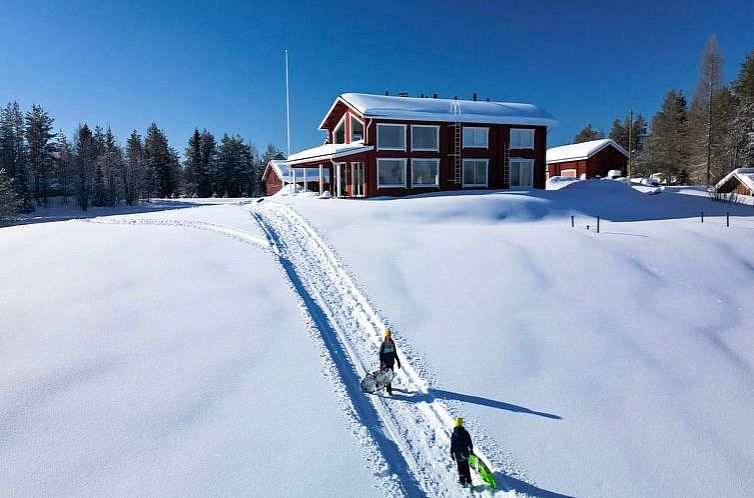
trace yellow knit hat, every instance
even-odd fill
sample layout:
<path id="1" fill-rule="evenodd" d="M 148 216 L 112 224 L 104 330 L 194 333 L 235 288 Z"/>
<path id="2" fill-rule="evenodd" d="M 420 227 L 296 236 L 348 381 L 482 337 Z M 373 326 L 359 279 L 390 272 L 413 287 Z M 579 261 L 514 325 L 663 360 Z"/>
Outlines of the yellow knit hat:
<path id="1" fill-rule="evenodd" d="M 456 419 L 455 417 L 454 423 L 455 427 L 461 427 L 463 424 L 463 418 L 459 417 L 457 417 Z"/>
<path id="2" fill-rule="evenodd" d="M 385 328 L 384 331 L 384 335 L 385 337 L 389 337 L 391 336 L 391 332 L 390 328 Z"/>

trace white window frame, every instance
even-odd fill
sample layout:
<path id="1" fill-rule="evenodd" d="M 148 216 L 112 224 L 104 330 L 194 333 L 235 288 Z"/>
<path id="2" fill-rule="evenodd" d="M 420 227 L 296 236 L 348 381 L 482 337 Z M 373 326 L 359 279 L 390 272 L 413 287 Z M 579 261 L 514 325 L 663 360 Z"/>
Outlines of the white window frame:
<path id="1" fill-rule="evenodd" d="M 489 149 L 489 134 L 490 130 L 489 127 L 467 127 L 463 127 L 462 139 L 463 147 L 466 148 Z M 483 130 L 485 131 L 485 140 L 484 145 L 472 144 L 467 144 L 466 139 L 466 130 L 472 131 Z"/>
<path id="2" fill-rule="evenodd" d="M 489 183 L 489 159 L 479 158 L 464 158 L 462 165 L 462 175 L 461 175 L 463 187 L 488 187 Z M 469 184 L 465 183 L 465 164 L 468 162 L 485 162 L 485 184 Z"/>
<path id="3" fill-rule="evenodd" d="M 509 136 L 510 144 L 510 148 L 513 149 L 523 150 L 524 149 L 534 149 L 535 137 L 535 129 L 529 128 L 511 128 Z M 526 131 L 526 134 L 531 136 L 531 146 L 523 146 L 521 138 Z M 518 133 L 518 143 L 514 143 L 514 132 Z"/>
<path id="4" fill-rule="evenodd" d="M 378 158 L 376 167 L 377 179 L 377 189 L 390 188 L 406 188 L 407 174 L 406 175 L 407 162 L 407 158 Z M 403 163 L 403 172 L 404 180 L 403 184 L 380 184 L 380 163 L 385 161 L 399 161 Z"/>
<path id="5" fill-rule="evenodd" d="M 362 138 L 356 140 L 363 140 L 365 137 L 365 125 L 364 121 L 352 114 L 349 114 L 350 118 L 349 127 L 349 136 L 348 138 L 350 143 L 355 141 L 353 137 L 353 120 L 358 121 L 362 126 Z"/>
<path id="6" fill-rule="evenodd" d="M 412 165 L 411 172 L 411 184 L 412 188 L 439 188 L 440 158 L 412 158 L 411 161 Z M 435 162 L 437 170 L 436 179 L 434 184 L 414 184 L 414 170 L 413 163 L 416 161 L 431 161 Z"/>
<path id="7" fill-rule="evenodd" d="M 407 125 L 403 124 L 381 123 L 377 123 L 377 150 L 396 151 L 406 151 L 407 142 L 406 137 L 406 133 Z M 403 147 L 385 147 L 380 145 L 380 127 L 401 127 L 403 134 Z"/>
<path id="8" fill-rule="evenodd" d="M 347 114 L 344 114 L 344 115 L 338 123 L 333 129 L 332 138 L 333 136 L 333 144 L 341 144 L 339 143 L 345 144 L 348 138 L 345 128 L 346 125 L 345 120 Z M 338 128 L 342 125 L 343 127 L 343 142 L 337 142 L 336 135 Z"/>
<path id="9" fill-rule="evenodd" d="M 510 188 L 517 187 L 525 187 L 523 188 L 532 187 L 533 189 L 535 178 L 534 174 L 535 159 L 515 157 L 511 157 L 509 160 L 509 174 L 508 183 Z M 532 173 L 532 185 L 512 185 L 512 162 L 523 163 L 527 163 L 530 165 Z"/>
<path id="10" fill-rule="evenodd" d="M 440 126 L 436 125 L 411 125 L 411 151 L 422 151 L 439 152 L 440 140 Z M 436 135 L 436 146 L 433 148 L 419 148 L 414 145 L 414 128 L 434 128 Z"/>

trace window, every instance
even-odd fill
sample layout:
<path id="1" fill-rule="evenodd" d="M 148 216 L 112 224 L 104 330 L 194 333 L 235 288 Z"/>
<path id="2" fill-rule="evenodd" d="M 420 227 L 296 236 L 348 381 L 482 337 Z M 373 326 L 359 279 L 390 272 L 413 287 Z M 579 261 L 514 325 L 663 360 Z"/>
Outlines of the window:
<path id="1" fill-rule="evenodd" d="M 415 125 L 411 125 L 411 149 L 415 151 L 439 151 L 439 126 Z"/>
<path id="2" fill-rule="evenodd" d="M 439 159 L 411 159 L 412 181 L 412 187 L 439 187 Z"/>
<path id="3" fill-rule="evenodd" d="M 463 146 L 467 147 L 488 148 L 488 128 L 470 127 L 463 127 Z"/>
<path id="4" fill-rule="evenodd" d="M 378 150 L 406 150 L 406 125 L 378 124 L 377 127 L 377 146 Z"/>
<path id="5" fill-rule="evenodd" d="M 488 176 L 487 172 L 488 168 L 488 160 L 463 160 L 463 187 L 486 187 L 488 183 Z"/>
<path id="6" fill-rule="evenodd" d="M 378 188 L 395 187 L 402 188 L 406 188 L 406 159 L 377 159 L 377 166 Z"/>
<path id="7" fill-rule="evenodd" d="M 533 187 L 534 171 L 534 160 L 530 159 L 510 158 L 510 187 Z"/>
<path id="8" fill-rule="evenodd" d="M 341 144 L 345 143 L 345 115 L 338 124 L 333 131 L 333 144 Z"/>
<path id="9" fill-rule="evenodd" d="M 510 148 L 515 149 L 534 149 L 534 129 L 510 129 Z"/>
<path id="10" fill-rule="evenodd" d="M 351 142 L 361 140 L 364 138 L 364 126 L 362 122 L 353 116 L 350 116 L 350 129 L 351 135 L 350 140 Z"/>

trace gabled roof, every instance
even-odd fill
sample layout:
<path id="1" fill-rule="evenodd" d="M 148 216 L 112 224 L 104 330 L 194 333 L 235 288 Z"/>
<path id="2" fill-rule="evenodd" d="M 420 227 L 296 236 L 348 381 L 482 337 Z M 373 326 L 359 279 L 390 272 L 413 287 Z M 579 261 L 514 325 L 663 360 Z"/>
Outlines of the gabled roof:
<path id="1" fill-rule="evenodd" d="M 272 170 L 282 181 L 288 183 L 290 182 L 289 178 L 290 174 L 289 168 L 285 160 L 270 160 L 265 170 L 263 175 L 262 180 L 266 180 L 269 172 Z"/>
<path id="2" fill-rule="evenodd" d="M 614 141 L 610 139 L 602 139 L 556 147 L 547 150 L 546 155 L 546 163 L 553 163 L 588 159 L 606 147 L 612 146 L 625 156 L 628 157 L 628 153 L 624 148 Z"/>
<path id="3" fill-rule="evenodd" d="M 391 120 L 449 122 L 525 125 L 534 126 L 554 126 L 558 123 L 549 113 L 532 104 L 443 99 L 388 96 L 357 93 L 344 93 L 336 99 L 320 125 L 320 129 L 324 129 L 324 124 L 336 105 L 341 102 L 353 109 L 364 118 L 377 118 Z M 454 102 L 460 107 L 460 114 L 455 114 L 452 107 Z"/>
<path id="4" fill-rule="evenodd" d="M 327 160 L 372 150 L 374 146 L 365 146 L 362 140 L 347 144 L 326 144 L 312 148 L 290 155 L 287 161 L 288 166 L 292 166 L 302 163 L 320 160 Z"/>
<path id="5" fill-rule="evenodd" d="M 752 192 L 754 193 L 754 168 L 739 168 L 732 171 L 718 182 L 712 190 L 718 191 L 732 180 L 737 180 Z M 726 189 L 725 191 L 730 191 Z"/>

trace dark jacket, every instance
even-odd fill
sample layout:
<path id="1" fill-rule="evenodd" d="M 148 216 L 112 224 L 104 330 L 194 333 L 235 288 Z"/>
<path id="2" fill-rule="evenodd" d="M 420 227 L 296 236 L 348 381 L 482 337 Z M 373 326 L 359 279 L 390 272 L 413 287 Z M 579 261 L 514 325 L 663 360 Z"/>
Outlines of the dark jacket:
<path id="1" fill-rule="evenodd" d="M 396 361 L 399 368 L 401 367 L 394 341 L 390 337 L 386 337 L 382 342 L 379 353 L 381 368 L 388 368 L 392 369 Z"/>
<path id="2" fill-rule="evenodd" d="M 454 428 L 451 438 L 451 445 L 450 452 L 453 459 L 466 460 L 473 451 L 473 446 L 471 438 L 468 432 L 464 427 L 460 426 Z"/>

